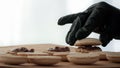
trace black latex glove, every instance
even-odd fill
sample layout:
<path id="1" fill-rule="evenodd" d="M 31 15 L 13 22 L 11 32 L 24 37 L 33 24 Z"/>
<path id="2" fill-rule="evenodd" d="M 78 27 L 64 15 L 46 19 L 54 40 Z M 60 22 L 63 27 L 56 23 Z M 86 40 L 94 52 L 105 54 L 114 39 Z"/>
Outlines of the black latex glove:
<path id="1" fill-rule="evenodd" d="M 88 8 L 88 9 L 83 12 L 74 14 L 67 15 L 62 17 L 58 20 L 58 24 L 61 25 L 67 24 L 68 23 L 72 23 L 72 25 L 66 37 L 66 43 L 71 44 L 69 45 L 74 45 L 74 44 L 76 40 L 85 38 L 92 32 L 96 32 L 100 34 L 100 41 L 103 43 L 102 46 L 106 46 L 113 38 L 120 39 L 120 29 L 119 31 L 120 22 L 119 17 L 120 19 L 120 10 L 104 2 L 100 2 L 95 4 L 94 4 Z"/>

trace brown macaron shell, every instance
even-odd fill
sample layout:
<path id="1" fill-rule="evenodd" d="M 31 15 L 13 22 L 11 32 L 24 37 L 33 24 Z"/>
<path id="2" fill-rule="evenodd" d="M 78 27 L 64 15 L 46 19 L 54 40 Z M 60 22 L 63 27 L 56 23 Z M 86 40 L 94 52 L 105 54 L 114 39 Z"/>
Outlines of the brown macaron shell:
<path id="1" fill-rule="evenodd" d="M 106 56 L 109 61 L 112 62 L 116 63 L 120 63 L 120 52 L 106 52 Z"/>
<path id="2" fill-rule="evenodd" d="M 50 65 L 54 65 L 60 62 L 61 61 L 61 57 L 55 56 L 29 56 L 26 58 L 30 59 L 31 62 L 35 64 L 40 65 L 46 66 L 47 64 L 47 66 Z"/>
<path id="3" fill-rule="evenodd" d="M 82 65 L 86 64 L 85 65 L 93 64 L 98 61 L 99 61 L 99 55 L 98 54 L 90 53 L 82 53 L 74 52 L 76 53 L 72 53 L 67 56 L 68 60 L 72 63 L 77 64 L 84 64 Z"/>
<path id="4" fill-rule="evenodd" d="M 48 53 L 36 52 L 18 52 L 17 55 L 20 56 L 48 56 L 49 54 Z"/>
<path id="5" fill-rule="evenodd" d="M 8 64 L 12 65 L 16 65 L 23 64 L 27 62 L 27 58 L 24 56 L 20 56 L 8 54 L 4 54 L 0 55 L 0 63 Z"/>
<path id="6" fill-rule="evenodd" d="M 76 41 L 74 45 L 77 46 L 86 46 L 90 45 L 95 46 L 101 45 L 103 43 L 99 40 L 94 38 L 84 38 L 86 39 L 78 40 Z"/>

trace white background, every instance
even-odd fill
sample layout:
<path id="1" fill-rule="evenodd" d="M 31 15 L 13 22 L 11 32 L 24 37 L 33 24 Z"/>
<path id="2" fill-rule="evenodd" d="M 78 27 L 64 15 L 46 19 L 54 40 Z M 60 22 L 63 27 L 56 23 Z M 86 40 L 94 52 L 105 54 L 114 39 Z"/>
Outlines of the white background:
<path id="1" fill-rule="evenodd" d="M 58 19 L 62 16 L 73 13 L 81 12 L 88 8 L 91 5 L 97 2 L 101 1 L 105 1 L 117 7 L 118 8 L 120 8 L 120 0 L 0 0 L 0 46 L 7 46 L 19 44 L 34 44 L 49 43 L 65 45 L 69 45 L 65 43 L 65 38 L 68 31 L 71 25 L 72 24 L 68 24 L 63 26 L 58 26 L 57 23 Z M 120 51 L 120 41 L 118 40 L 114 40 L 106 47 L 102 47 L 103 50 L 116 51 Z M 97 34 L 92 33 L 89 37 L 93 37 L 97 38 L 100 36 Z"/>

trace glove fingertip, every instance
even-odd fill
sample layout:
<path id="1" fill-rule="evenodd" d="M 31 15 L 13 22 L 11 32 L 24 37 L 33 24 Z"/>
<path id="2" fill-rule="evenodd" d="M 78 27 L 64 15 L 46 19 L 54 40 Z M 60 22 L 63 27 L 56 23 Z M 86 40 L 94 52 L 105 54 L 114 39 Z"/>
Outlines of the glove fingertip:
<path id="1" fill-rule="evenodd" d="M 102 42 L 102 46 L 105 47 L 106 47 L 109 42 Z"/>
<path id="2" fill-rule="evenodd" d="M 68 35 L 66 37 L 66 43 L 70 45 L 71 46 L 73 46 L 76 40 L 73 36 L 69 35 L 69 32 Z"/>
<path id="3" fill-rule="evenodd" d="M 108 46 L 107 45 L 113 38 L 105 33 L 106 34 L 101 34 L 99 40 L 100 38 L 101 43 L 102 41 L 102 46 L 104 47 Z"/>
<path id="4" fill-rule="evenodd" d="M 63 17 L 61 17 L 58 21 L 58 25 L 64 25 L 65 24 L 63 20 Z"/>

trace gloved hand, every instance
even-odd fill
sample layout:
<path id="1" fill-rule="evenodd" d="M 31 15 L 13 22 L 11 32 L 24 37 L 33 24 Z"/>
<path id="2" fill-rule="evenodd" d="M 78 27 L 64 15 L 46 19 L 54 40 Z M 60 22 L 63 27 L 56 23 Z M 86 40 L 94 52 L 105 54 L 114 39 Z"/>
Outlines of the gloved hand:
<path id="1" fill-rule="evenodd" d="M 69 45 L 74 45 L 74 44 L 76 40 L 85 38 L 92 32 L 96 32 L 100 34 L 100 38 L 99 38 L 102 43 L 103 43 L 102 46 L 106 46 L 113 38 L 118 39 L 120 39 L 120 29 L 119 31 L 120 27 L 119 28 L 120 24 L 120 19 L 119 21 L 120 15 L 120 10 L 112 6 L 107 3 L 103 2 L 99 2 L 99 3 L 94 4 L 88 8 L 88 9 L 83 12 L 78 13 L 74 14 L 67 15 L 62 17 L 58 20 L 58 25 L 64 25 L 68 23 L 71 23 L 72 24 L 70 29 L 66 37 L 66 43 L 71 44 Z"/>

